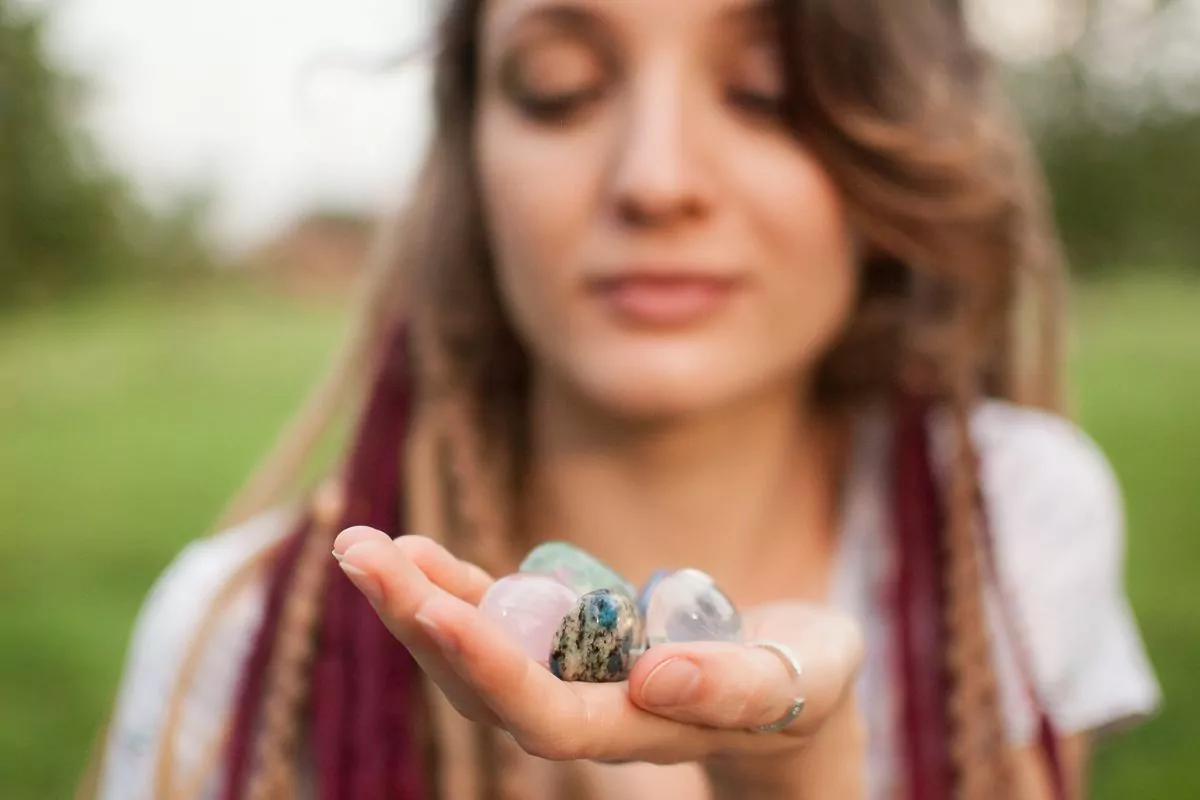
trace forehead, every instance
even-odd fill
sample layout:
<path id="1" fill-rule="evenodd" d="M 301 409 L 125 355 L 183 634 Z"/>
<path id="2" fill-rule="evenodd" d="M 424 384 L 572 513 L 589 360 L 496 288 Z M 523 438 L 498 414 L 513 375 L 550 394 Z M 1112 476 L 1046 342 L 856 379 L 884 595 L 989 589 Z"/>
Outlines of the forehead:
<path id="1" fill-rule="evenodd" d="M 637 32 L 673 33 L 681 36 L 706 26 L 724 24 L 741 19 L 766 17 L 769 12 L 769 0 L 488 0 L 484 3 L 482 25 L 486 35 L 502 35 L 529 22 L 577 19 L 589 19 L 603 22 L 620 31 Z"/>

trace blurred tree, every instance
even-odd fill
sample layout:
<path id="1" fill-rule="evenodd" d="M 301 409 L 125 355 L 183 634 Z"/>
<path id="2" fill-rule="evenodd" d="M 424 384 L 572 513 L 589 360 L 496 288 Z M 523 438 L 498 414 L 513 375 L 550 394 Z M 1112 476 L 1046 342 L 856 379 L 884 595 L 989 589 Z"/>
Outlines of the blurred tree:
<path id="1" fill-rule="evenodd" d="M 1067 248 L 1077 272 L 1178 264 L 1200 271 L 1200 227 L 1194 220 L 1200 209 L 1200 0 L 1049 0 L 1060 8 L 1084 12 L 1082 28 L 1060 54 L 1035 64 L 1015 65 L 1011 73 L 1020 105 L 1031 122 L 1048 174 Z M 44 46 L 45 16 L 29 11 L 29 4 L 0 0 L 0 305 L 118 280 L 175 280 L 210 273 L 216 261 L 202 234 L 211 198 L 204 192 L 188 192 L 174 208 L 156 213 L 138 201 L 131 185 L 106 166 L 77 120 L 87 87 L 49 62 Z"/>
<path id="2" fill-rule="evenodd" d="M 126 180 L 106 167 L 92 142 L 75 120 L 87 90 L 78 79 L 55 68 L 48 59 L 44 45 L 45 18 L 10 0 L 0 0 L 0 304 L 11 304 L 118 279 L 172 278 L 208 269 L 213 262 L 200 234 L 202 195 L 198 195 L 160 217 L 138 203 Z"/>
<path id="3" fill-rule="evenodd" d="M 1128 268 L 1172 266 L 1200 270 L 1200 131 L 1200 0 L 1067 0 L 1084 6 L 1086 13 L 1082 34 L 1053 59 L 1019 69 L 1014 79 L 1019 101 L 1033 125 L 1054 196 L 1060 224 L 1075 271 L 1083 273 Z"/>

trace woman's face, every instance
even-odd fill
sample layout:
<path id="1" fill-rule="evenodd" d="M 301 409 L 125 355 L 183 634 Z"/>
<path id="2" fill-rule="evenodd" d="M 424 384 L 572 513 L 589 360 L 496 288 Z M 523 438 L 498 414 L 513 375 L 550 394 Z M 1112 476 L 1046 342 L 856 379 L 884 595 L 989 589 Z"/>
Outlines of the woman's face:
<path id="1" fill-rule="evenodd" d="M 853 245 L 840 199 L 821 165 L 778 121 L 784 86 L 773 21 L 763 2 L 725 0 L 488 0 L 481 24 L 481 85 L 474 147 L 500 292 L 512 322 L 529 349 L 541 376 L 614 413 L 643 417 L 695 413 L 804 378 L 847 321 L 856 291 Z"/>

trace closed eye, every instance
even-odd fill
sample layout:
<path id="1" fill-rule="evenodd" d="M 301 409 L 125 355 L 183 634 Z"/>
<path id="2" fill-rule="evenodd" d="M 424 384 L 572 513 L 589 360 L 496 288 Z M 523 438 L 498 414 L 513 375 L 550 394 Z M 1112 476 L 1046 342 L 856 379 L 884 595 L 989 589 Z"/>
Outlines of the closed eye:
<path id="1" fill-rule="evenodd" d="M 759 35 L 738 47 L 730 63 L 725 93 L 727 101 L 737 109 L 753 116 L 764 118 L 777 118 L 781 115 L 785 99 L 785 90 L 781 60 L 777 46 L 771 41 Z"/>
<path id="2" fill-rule="evenodd" d="M 522 114 L 537 122 L 563 122 L 582 112 L 602 98 L 610 86 L 615 70 L 614 60 L 605 35 L 597 30 L 598 23 L 589 15 L 563 11 L 544 15 L 528 23 L 509 48 L 500 65 L 502 88 L 508 98 Z"/>

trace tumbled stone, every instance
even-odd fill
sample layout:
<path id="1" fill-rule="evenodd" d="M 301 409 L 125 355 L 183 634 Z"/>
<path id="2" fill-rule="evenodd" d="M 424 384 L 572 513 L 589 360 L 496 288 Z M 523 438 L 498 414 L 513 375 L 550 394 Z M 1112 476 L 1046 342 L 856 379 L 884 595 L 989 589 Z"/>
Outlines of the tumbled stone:
<path id="1" fill-rule="evenodd" d="M 645 618 L 649 597 L 660 580 L 664 577 L 671 574 L 673 570 L 665 569 L 661 569 L 654 572 L 647 581 L 637 596 L 636 603 L 640 614 Z"/>
<path id="2" fill-rule="evenodd" d="M 643 603 L 647 645 L 700 641 L 740 641 L 742 637 L 740 614 L 733 603 L 716 585 L 713 579 L 705 573 L 694 569 L 682 569 L 660 577 L 647 587 Z"/>
<path id="3" fill-rule="evenodd" d="M 637 655 L 643 648 L 643 625 L 634 603 L 628 596 L 606 589 L 602 589 L 583 596 L 564 618 L 555 638 L 550 656 L 549 666 L 554 675 L 565 681 L 598 683 L 619 682 L 627 679 Z"/>
<path id="4" fill-rule="evenodd" d="M 606 589 L 625 595 L 632 601 L 636 596 L 636 589 L 617 572 L 581 549 L 564 542 L 548 542 L 535 547 L 520 565 L 519 572 L 548 575 L 558 580 L 582 595 L 602 589 Z"/>
<path id="5" fill-rule="evenodd" d="M 479 605 L 484 614 L 495 621 L 534 660 L 544 665 L 548 662 L 553 641 L 565 617 L 574 607 L 579 597 L 577 593 L 553 578 L 539 575 L 518 573 L 498 579 L 486 592 Z"/>

